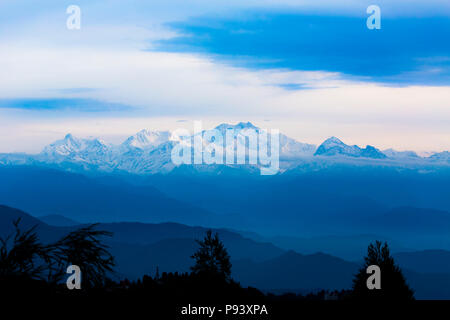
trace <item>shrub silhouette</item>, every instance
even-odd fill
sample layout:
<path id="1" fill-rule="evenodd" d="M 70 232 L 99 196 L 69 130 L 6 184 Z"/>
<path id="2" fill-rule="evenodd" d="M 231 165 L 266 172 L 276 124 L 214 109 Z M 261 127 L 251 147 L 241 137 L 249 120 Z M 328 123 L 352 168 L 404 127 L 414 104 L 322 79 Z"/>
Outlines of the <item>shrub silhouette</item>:
<path id="1" fill-rule="evenodd" d="M 109 247 L 101 242 L 99 238 L 103 236 L 112 236 L 112 233 L 106 231 L 94 230 L 97 224 L 93 224 L 71 232 L 56 243 L 54 245 L 54 255 L 61 266 L 77 265 L 81 268 L 83 285 L 86 289 L 105 286 L 106 276 L 108 272 L 112 272 L 115 264 L 113 256 L 108 251 Z"/>
<path id="2" fill-rule="evenodd" d="M 368 246 L 368 250 L 364 265 L 356 275 L 353 281 L 353 290 L 352 297 L 358 299 L 373 299 L 396 300 L 409 300 L 414 299 L 414 295 L 407 283 L 400 268 L 395 263 L 391 255 L 387 243 L 382 244 L 379 240 Z M 367 278 L 371 275 L 366 272 L 368 266 L 375 265 L 380 266 L 381 274 L 381 289 L 377 289 L 369 290 L 367 287 Z"/>
<path id="3" fill-rule="evenodd" d="M 14 233 L 5 238 L 0 238 L 0 278 L 15 277 L 30 279 L 41 280 L 45 279 L 44 272 L 46 270 L 45 263 L 50 261 L 51 257 L 51 252 L 49 248 L 40 243 L 37 235 L 35 231 L 36 226 L 26 231 L 21 231 L 19 227 L 20 222 L 20 218 L 13 222 L 15 229 Z M 10 240 L 12 240 L 11 246 L 10 244 Z"/>
<path id="4" fill-rule="evenodd" d="M 114 264 L 114 259 L 108 251 L 108 247 L 99 241 L 100 236 L 111 236 L 110 232 L 94 230 L 95 225 L 90 225 L 71 232 L 54 244 L 44 245 L 40 242 L 36 232 L 36 226 L 24 231 L 19 228 L 20 219 L 13 222 L 15 229 L 13 233 L 4 239 L 0 237 L 0 274 L 1 288 L 6 290 L 13 288 L 20 290 L 20 286 L 31 287 L 51 287 L 56 288 L 66 274 L 65 271 L 68 265 L 72 264 L 77 265 L 81 268 L 83 285 L 86 289 L 103 286 L 107 283 L 106 273 L 112 271 Z"/>
<path id="5" fill-rule="evenodd" d="M 224 280 L 229 281 L 231 276 L 231 268 L 230 257 L 226 249 L 220 240 L 216 232 L 213 236 L 211 230 L 208 230 L 204 239 L 200 241 L 196 240 L 200 247 L 191 257 L 196 261 L 195 265 L 190 269 L 196 275 L 212 277 L 216 277 Z"/>

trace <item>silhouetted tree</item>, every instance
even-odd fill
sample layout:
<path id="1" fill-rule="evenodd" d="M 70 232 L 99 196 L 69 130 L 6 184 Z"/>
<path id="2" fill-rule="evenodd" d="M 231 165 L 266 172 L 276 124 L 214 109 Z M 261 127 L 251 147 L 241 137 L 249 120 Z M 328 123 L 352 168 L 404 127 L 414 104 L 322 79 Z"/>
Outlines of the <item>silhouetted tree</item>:
<path id="1" fill-rule="evenodd" d="M 46 262 L 50 261 L 51 257 L 50 249 L 39 242 L 38 236 L 35 231 L 36 226 L 33 227 L 26 231 L 19 230 L 20 219 L 20 218 L 13 222 L 15 230 L 14 233 L 4 238 L 0 238 L 0 278 L 11 277 L 19 277 L 31 279 L 45 279 L 44 271 L 47 270 Z"/>
<path id="2" fill-rule="evenodd" d="M 353 292 L 352 296 L 357 299 L 364 299 L 368 298 L 372 299 L 401 300 L 409 300 L 414 299 L 414 294 L 406 282 L 401 270 L 395 263 L 393 258 L 390 253 L 387 243 L 382 244 L 380 241 L 376 241 L 375 244 L 369 244 L 368 249 L 367 256 L 364 258 L 365 262 L 363 266 L 356 275 L 353 281 Z M 381 289 L 375 289 L 369 290 L 367 286 L 367 280 L 370 274 L 367 274 L 367 267 L 371 265 L 378 265 L 381 271 Z"/>
<path id="3" fill-rule="evenodd" d="M 231 275 L 231 267 L 230 258 L 222 242 L 220 241 L 217 233 L 215 233 L 213 237 L 211 230 L 208 230 L 204 239 L 200 241 L 196 240 L 200 247 L 191 257 L 197 262 L 191 269 L 194 274 L 203 275 L 218 276 L 226 280 L 229 280 Z"/>
<path id="4" fill-rule="evenodd" d="M 100 287 L 105 285 L 106 277 L 107 272 L 112 272 L 115 264 L 113 256 L 108 251 L 109 247 L 101 242 L 99 238 L 103 236 L 112 236 L 112 233 L 106 231 L 94 230 L 96 223 L 71 232 L 56 243 L 54 245 L 55 255 L 61 266 L 66 267 L 69 265 L 76 265 L 80 267 L 82 274 L 82 283 L 84 288 Z"/>
<path id="5" fill-rule="evenodd" d="M 49 280 L 54 278 L 53 273 L 55 264 L 52 255 L 52 249 L 40 242 L 35 230 L 35 226 L 26 231 L 22 231 L 19 226 L 20 222 L 20 218 L 12 223 L 15 229 L 10 235 L 5 238 L 0 238 L 0 291 L 4 294 L 14 295 L 18 294 L 22 296 L 27 292 L 29 294 L 49 292 L 47 290 L 52 288 L 54 282 Z"/>

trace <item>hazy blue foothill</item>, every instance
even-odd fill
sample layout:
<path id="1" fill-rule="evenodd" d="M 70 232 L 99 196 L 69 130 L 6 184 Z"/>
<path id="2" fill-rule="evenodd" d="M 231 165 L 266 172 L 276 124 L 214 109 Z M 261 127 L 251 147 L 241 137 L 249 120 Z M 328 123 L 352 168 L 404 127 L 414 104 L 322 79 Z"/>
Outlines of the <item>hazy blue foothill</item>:
<path id="1" fill-rule="evenodd" d="M 351 287 L 352 279 L 359 266 L 359 261 L 350 261 L 324 253 L 304 254 L 291 250 L 282 249 L 270 243 L 252 240 L 236 231 L 217 229 L 232 258 L 233 268 L 232 277 L 238 279 L 245 286 L 249 285 L 273 292 L 291 292 L 306 293 L 324 288 L 331 289 L 347 289 Z M 107 242 L 117 263 L 116 272 L 112 277 L 117 280 L 123 278 L 136 279 L 144 274 L 154 275 L 157 267 L 159 270 L 185 272 L 193 264 L 189 255 L 199 247 L 196 241 L 202 237 L 207 229 L 172 223 L 154 224 L 132 223 L 103 223 L 97 226 L 103 230 L 115 232 L 113 238 Z M 450 274 L 443 269 L 449 265 L 450 251 L 440 250 L 428 250 L 397 253 L 393 255 L 404 270 L 408 281 L 416 291 L 416 298 L 450 299 Z M 13 231 L 12 221 L 20 216 L 24 227 L 37 226 L 38 235 L 45 243 L 53 241 L 69 231 L 75 230 L 79 226 L 65 227 L 51 226 L 34 218 L 22 211 L 0 205 L 0 236 L 4 236 Z M 437 261 L 441 264 L 441 269 L 436 265 Z"/>
<path id="2" fill-rule="evenodd" d="M 114 236 L 108 243 L 118 262 L 118 277 L 136 278 L 146 274 L 153 274 L 157 267 L 162 271 L 188 271 L 192 262 L 190 256 L 208 228 L 214 228 L 219 234 L 230 254 L 233 265 L 233 276 L 243 284 L 274 292 L 309 292 L 321 289 L 345 289 L 351 287 L 351 281 L 369 244 L 377 240 L 387 241 L 418 298 L 450 298 L 450 233 L 450 168 L 447 152 L 440 152 L 424 158 L 411 151 L 381 150 L 375 146 L 352 146 L 333 136 L 317 146 L 301 142 L 280 134 L 280 173 L 270 176 L 261 176 L 257 165 L 173 165 L 170 155 L 176 142 L 170 140 L 170 132 L 142 130 L 118 145 L 111 145 L 98 138 L 81 139 L 69 134 L 47 146 L 38 154 L 0 154 L 0 220 L 0 234 L 7 235 L 11 230 L 11 221 L 18 217 L 23 217 L 24 228 L 37 224 L 42 241 L 52 241 L 81 224 L 100 222 L 100 229 L 113 232 Z M 235 125 L 223 124 L 217 130 L 233 129 L 238 135 L 245 129 L 261 130 L 247 121 Z"/>

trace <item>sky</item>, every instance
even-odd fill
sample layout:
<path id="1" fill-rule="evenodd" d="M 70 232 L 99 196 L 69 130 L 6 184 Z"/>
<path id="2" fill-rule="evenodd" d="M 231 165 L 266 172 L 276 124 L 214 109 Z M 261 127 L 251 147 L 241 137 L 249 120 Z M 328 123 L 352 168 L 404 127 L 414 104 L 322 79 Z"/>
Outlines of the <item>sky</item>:
<path id="1" fill-rule="evenodd" d="M 0 152 L 39 152 L 44 146 L 69 133 L 82 137 L 100 137 L 109 142 L 118 143 L 144 128 L 155 130 L 174 130 L 181 127 L 193 130 L 192 120 L 201 120 L 206 129 L 222 123 L 251 122 L 265 129 L 276 129 L 299 141 L 318 144 L 330 136 L 337 136 L 348 144 L 373 145 L 381 149 L 392 147 L 399 150 L 434 151 L 450 150 L 450 3 L 446 0 L 414 1 L 329 1 L 267 0 L 251 1 L 157 0 L 147 1 L 79 0 L 64 1 L 0 0 Z M 379 5 L 381 13 L 381 29 L 369 30 L 366 25 L 368 5 Z M 66 10 L 72 4 L 81 8 L 81 29 L 69 30 L 66 25 L 69 15 Z"/>

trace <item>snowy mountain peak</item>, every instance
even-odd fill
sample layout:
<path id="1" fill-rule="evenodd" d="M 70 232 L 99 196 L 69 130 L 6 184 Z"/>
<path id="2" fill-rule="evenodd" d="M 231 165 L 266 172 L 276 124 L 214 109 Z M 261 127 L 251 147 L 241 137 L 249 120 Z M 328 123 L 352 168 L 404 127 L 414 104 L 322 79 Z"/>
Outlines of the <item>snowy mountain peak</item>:
<path id="1" fill-rule="evenodd" d="M 257 129 L 256 125 L 255 127 L 251 122 L 243 123 L 245 122 L 239 122 L 236 126 L 237 128 L 242 129 Z"/>
<path id="2" fill-rule="evenodd" d="M 118 170 L 141 174 L 148 174 L 169 172 L 177 167 L 171 159 L 172 149 L 181 141 L 171 141 L 171 133 L 167 131 L 155 131 L 144 129 L 129 137 L 121 145 L 109 145 L 100 139 L 94 138 L 80 139 L 69 133 L 62 138 L 45 147 L 41 154 L 29 157 L 26 161 L 34 161 L 65 166 L 71 170 L 77 166 L 91 170 L 102 170 L 109 171 Z M 446 151 L 434 154 L 426 158 L 422 158 L 412 151 L 396 151 L 392 149 L 385 150 L 386 154 L 372 146 L 368 145 L 364 148 L 354 145 L 348 145 L 335 136 L 326 139 L 318 148 L 314 145 L 300 142 L 280 133 L 279 135 L 280 161 L 285 169 L 295 164 L 299 161 L 316 161 L 321 163 L 327 160 L 323 158 L 314 159 L 314 156 L 331 156 L 340 157 L 329 160 L 348 161 L 348 158 L 362 158 L 366 161 L 373 161 L 370 159 L 387 159 L 393 163 L 409 163 L 425 161 L 438 165 L 447 165 L 450 161 L 450 153 Z M 250 148 L 254 145 L 247 143 L 243 129 L 255 129 L 259 134 L 263 131 L 249 122 L 240 122 L 236 124 L 221 124 L 215 127 L 225 135 L 227 129 L 234 130 L 234 148 L 236 151 L 239 147 Z M 24 161 L 23 158 L 10 155 L 4 161 Z M 205 146 L 215 142 L 202 140 L 201 145 Z M 208 130 L 199 133 L 203 139 Z M 192 135 L 185 141 L 191 141 Z M 205 165 L 204 170 L 209 170 Z"/>
<path id="3" fill-rule="evenodd" d="M 95 138 L 91 140 L 86 139 L 84 140 L 85 148 L 85 149 L 89 149 L 96 148 L 94 149 L 101 148 L 108 148 L 107 144 L 101 139 Z"/>
<path id="4" fill-rule="evenodd" d="M 58 142 L 64 143 L 68 145 L 71 144 L 75 145 L 79 147 L 82 145 L 82 140 L 73 136 L 70 132 L 68 135 L 67 133 L 63 140 L 61 140 Z"/>
<path id="5" fill-rule="evenodd" d="M 56 155 L 66 156 L 72 153 L 77 152 L 83 148 L 84 144 L 83 140 L 79 139 L 75 137 L 69 133 L 62 140 L 58 140 L 51 144 L 45 147 L 42 153 L 49 155 L 58 156 Z"/>
<path id="6" fill-rule="evenodd" d="M 322 144 L 322 145 L 332 147 L 330 146 L 337 145 L 347 145 L 344 143 L 338 138 L 334 136 L 331 137 L 325 140 Z"/>
<path id="7" fill-rule="evenodd" d="M 435 153 L 429 157 L 429 159 L 435 161 L 450 162 L 450 152 L 448 151 L 442 151 L 444 152 Z"/>
<path id="8" fill-rule="evenodd" d="M 372 146 L 368 145 L 365 147 L 367 148 L 361 149 L 361 153 L 360 156 L 362 157 L 378 159 L 382 159 L 387 158 L 385 154 L 384 154 L 378 149 Z"/>
<path id="9" fill-rule="evenodd" d="M 416 159 L 419 158 L 419 157 L 416 152 L 412 151 L 398 151 L 391 148 L 382 151 L 387 157 L 395 159 L 401 159 L 412 158 Z"/>
<path id="10" fill-rule="evenodd" d="M 124 146 L 129 147 L 141 149 L 145 149 L 151 147 L 155 147 L 159 145 L 168 141 L 171 135 L 170 131 L 153 131 L 145 129 L 140 131 L 134 135 L 128 138 L 123 144 Z"/>
<path id="11" fill-rule="evenodd" d="M 238 123 L 239 124 L 233 125 L 226 123 L 221 124 L 214 128 L 216 129 L 222 132 L 223 132 L 228 129 L 240 130 L 247 129 L 252 129 L 259 130 L 259 128 L 255 126 L 250 122 L 244 123 L 246 122 L 240 122 Z"/>
<path id="12" fill-rule="evenodd" d="M 82 139 L 75 137 L 69 133 L 63 138 L 65 139 L 58 140 L 44 148 L 40 155 L 51 162 L 53 161 L 57 163 L 61 161 L 82 161 L 88 163 L 96 163 L 108 160 L 111 153 L 111 148 L 102 140 L 97 138 L 87 139 Z"/>
<path id="13" fill-rule="evenodd" d="M 356 145 L 350 146 L 346 144 L 339 139 L 333 136 L 324 141 L 319 147 L 316 151 L 314 155 L 331 156 L 335 156 L 339 155 L 353 157 L 361 157 L 379 159 L 387 157 L 382 152 L 373 146 L 367 145 L 366 148 L 361 148 Z"/>

